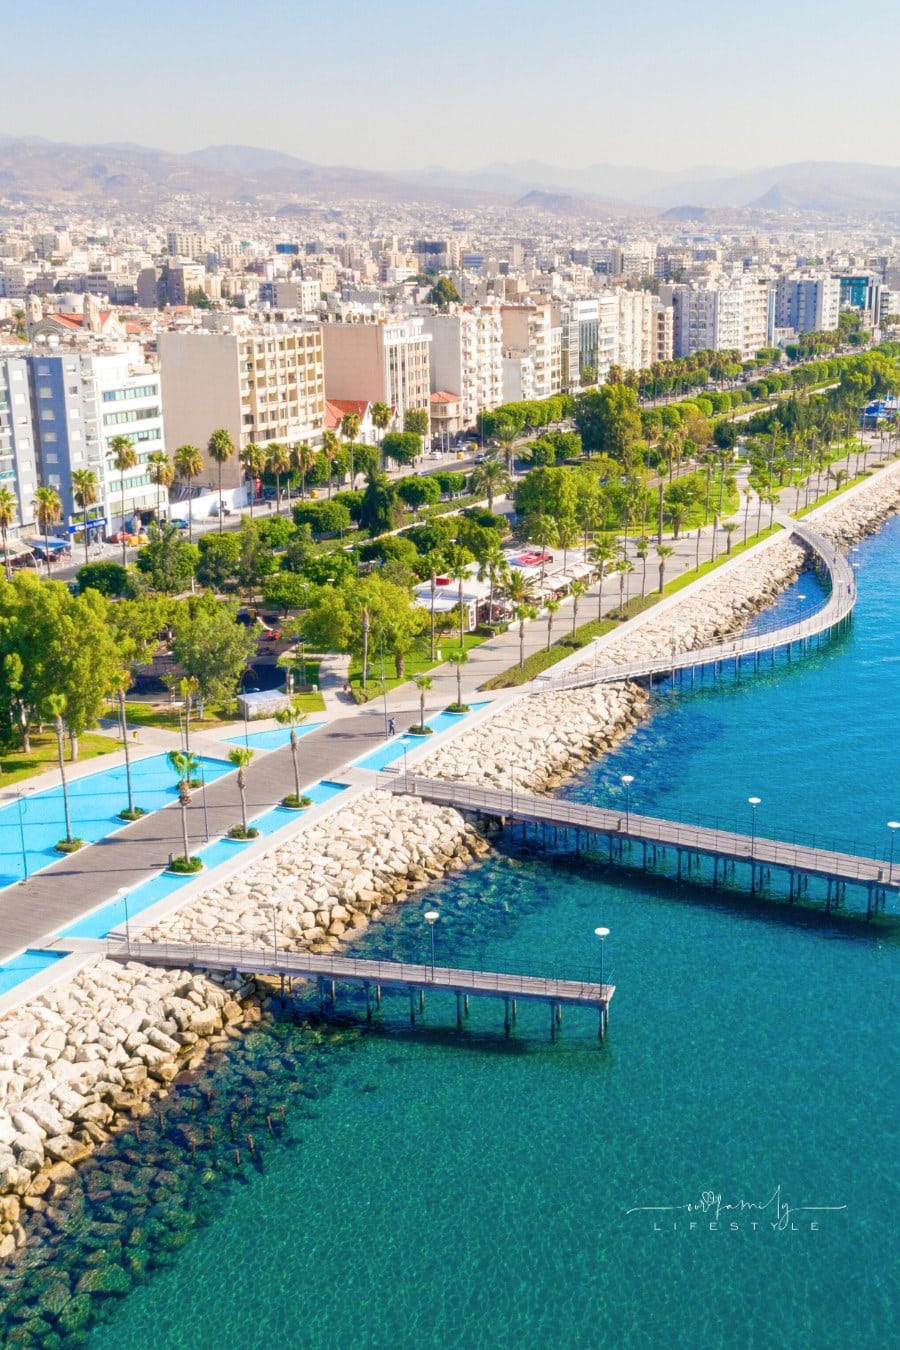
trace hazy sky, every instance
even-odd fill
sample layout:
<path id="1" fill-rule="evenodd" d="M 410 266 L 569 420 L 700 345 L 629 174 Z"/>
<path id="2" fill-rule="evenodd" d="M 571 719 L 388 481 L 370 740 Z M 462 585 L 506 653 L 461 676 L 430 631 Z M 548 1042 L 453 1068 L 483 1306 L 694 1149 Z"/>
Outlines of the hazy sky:
<path id="1" fill-rule="evenodd" d="M 571 168 L 600 161 L 673 169 L 706 164 L 739 169 L 810 159 L 900 163 L 898 86 L 893 74 L 900 32 L 899 0 L 874 0 L 855 6 L 833 0 L 575 0 L 454 0 L 440 5 L 421 0 L 180 0 L 44 0 L 41 4 L 6 1 L 3 25 L 3 74 L 0 83 L 0 133 L 83 142 L 125 140 L 179 151 L 223 143 L 266 146 L 317 162 L 403 170 L 434 164 L 466 169 L 498 160 L 539 159 Z"/>

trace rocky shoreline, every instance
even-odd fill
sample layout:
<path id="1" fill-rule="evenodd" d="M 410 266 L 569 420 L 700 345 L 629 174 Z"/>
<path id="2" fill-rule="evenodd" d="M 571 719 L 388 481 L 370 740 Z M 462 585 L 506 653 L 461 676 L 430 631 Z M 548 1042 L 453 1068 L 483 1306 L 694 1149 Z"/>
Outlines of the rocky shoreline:
<path id="1" fill-rule="evenodd" d="M 28 1216 L 53 1207 L 72 1179 L 73 1168 L 116 1129 L 150 1111 L 149 1097 L 166 1091 L 181 1069 L 197 1069 L 211 1049 L 222 1048 L 263 1017 L 266 983 L 127 965 L 102 959 L 0 1020 L 0 1260 L 11 1257 L 25 1240 Z M 384 908 L 488 851 L 489 844 L 459 812 L 412 799 L 370 790 L 322 823 L 307 829 L 141 935 L 147 940 L 249 942 L 261 947 L 273 945 L 271 901 L 279 902 L 279 942 L 320 952 L 335 949 L 379 917 Z M 568 691 L 524 694 L 433 753 L 420 766 L 425 774 L 526 791 L 545 791 L 626 737 L 646 713 L 648 694 L 636 685 L 622 683 Z M 604 657 L 623 662 L 647 652 L 686 650 L 731 636 L 771 602 L 803 567 L 804 551 L 785 537 L 744 560 L 723 577 L 714 572 L 700 590 L 606 646 Z M 872 532 L 900 507 L 900 465 L 894 465 L 874 481 L 818 510 L 809 520 L 837 546 L 845 546 Z"/>

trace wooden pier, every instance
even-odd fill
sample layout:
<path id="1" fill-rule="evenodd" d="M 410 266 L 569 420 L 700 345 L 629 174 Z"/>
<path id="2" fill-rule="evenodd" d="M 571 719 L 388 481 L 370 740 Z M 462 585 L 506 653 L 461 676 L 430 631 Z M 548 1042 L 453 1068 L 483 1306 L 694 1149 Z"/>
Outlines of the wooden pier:
<path id="1" fill-rule="evenodd" d="M 764 875 L 774 868 L 788 875 L 790 900 L 801 898 L 811 876 L 825 880 L 827 908 L 845 898 L 847 884 L 865 889 L 868 915 L 885 905 L 887 892 L 900 890 L 900 860 L 894 867 L 884 860 L 713 828 L 644 816 L 628 810 L 614 810 L 525 793 L 418 776 L 382 774 L 378 785 L 395 793 L 406 793 L 466 812 L 554 832 L 554 839 L 579 851 L 582 841 L 604 839 L 610 861 L 635 865 L 633 847 L 640 849 L 639 862 L 645 869 L 667 851 L 675 856 L 679 879 L 699 856 L 713 860 L 713 887 L 740 863 L 748 867 L 751 894 L 760 889 Z"/>
<path id="2" fill-rule="evenodd" d="M 105 954 L 112 959 L 173 968 L 219 970 L 280 978 L 282 991 L 295 978 L 317 983 L 322 1013 L 335 1004 L 337 985 L 349 983 L 365 990 L 367 1021 L 372 1022 L 374 1006 L 380 1006 L 383 989 L 397 990 L 408 996 L 410 1023 L 415 1024 L 417 1007 L 424 1012 L 424 996 L 429 991 L 455 994 L 457 1029 L 461 1031 L 471 997 L 503 999 L 505 1029 L 508 1035 L 515 1021 L 518 1001 L 542 1002 L 549 1006 L 551 1038 L 555 1038 L 564 1006 L 594 1007 L 598 1012 L 600 1040 L 605 1037 L 614 985 L 495 972 L 307 953 L 295 951 L 206 944 L 131 942 L 115 934 L 105 944 Z"/>

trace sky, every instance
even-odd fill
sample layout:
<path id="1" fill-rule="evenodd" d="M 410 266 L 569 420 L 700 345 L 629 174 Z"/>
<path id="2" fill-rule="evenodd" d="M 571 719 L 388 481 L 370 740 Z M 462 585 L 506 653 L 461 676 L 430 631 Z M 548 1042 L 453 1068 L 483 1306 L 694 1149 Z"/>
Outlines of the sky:
<path id="1" fill-rule="evenodd" d="M 0 82 L 0 133 L 83 143 L 125 141 L 178 151 L 225 143 L 274 148 L 320 164 L 349 164 L 367 169 L 414 170 L 429 164 L 465 170 L 500 161 L 538 160 L 570 169 L 601 162 L 673 170 L 707 166 L 737 171 L 808 159 L 898 164 L 898 86 L 892 76 L 900 29 L 899 0 L 872 0 L 857 8 L 835 0 L 546 0 L 456 0 L 442 5 L 415 0 L 210 0 L 42 0 L 4 0 L 3 13 L 3 76 Z"/>

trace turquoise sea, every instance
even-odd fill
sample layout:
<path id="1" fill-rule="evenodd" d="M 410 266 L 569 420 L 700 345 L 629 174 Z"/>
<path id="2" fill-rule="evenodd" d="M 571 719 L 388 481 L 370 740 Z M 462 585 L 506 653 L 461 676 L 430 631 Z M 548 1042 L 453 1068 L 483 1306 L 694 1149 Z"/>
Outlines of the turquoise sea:
<path id="1" fill-rule="evenodd" d="M 881 1347 L 892 1339 L 898 1304 L 898 940 L 890 919 L 824 912 L 604 868 L 584 859 L 538 857 L 522 849 L 516 832 L 491 859 L 420 894 L 357 944 L 359 952 L 426 957 L 425 909 L 439 907 L 438 961 L 533 970 L 597 969 L 596 926 L 608 926 L 604 976 L 617 984 L 608 1039 L 600 1049 L 591 1013 L 566 1013 L 558 1042 L 550 1044 L 547 1009 L 521 1007 L 512 1037 L 504 1038 L 501 1007 L 474 1001 L 466 1030 L 457 1037 L 451 1001 L 429 1000 L 424 1022 L 410 1032 L 405 1001 L 386 999 L 376 1031 L 309 1026 L 289 1016 L 258 1032 L 172 1098 L 161 1120 L 119 1140 L 87 1168 L 64 1230 L 48 1231 L 16 1289 L 16 1318 L 49 1344 L 87 1344 L 107 1350 L 196 1350 L 223 1343 L 243 1347 L 485 1347 Z M 565 786 L 564 795 L 599 801 L 617 797 L 622 772 L 634 774 L 631 809 L 747 822 L 747 797 L 759 796 L 759 833 L 809 832 L 884 850 L 887 819 L 900 819 L 895 679 L 900 661 L 900 519 L 858 549 L 860 605 L 850 632 L 817 655 L 740 682 L 659 693 L 652 718 L 613 756 Z M 110 1286 L 101 1324 L 61 1339 L 47 1288 L 65 1265 L 69 1289 Z M 813 579 L 804 575 L 781 607 L 811 603 Z"/>

